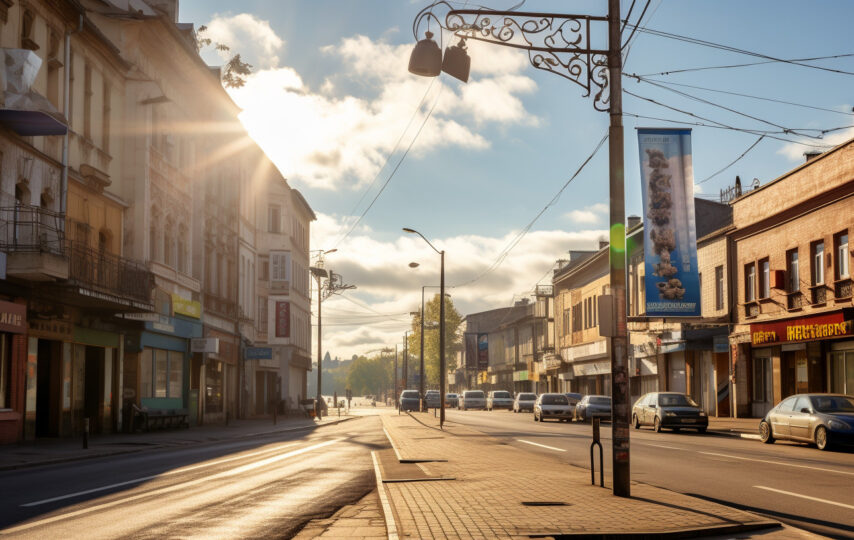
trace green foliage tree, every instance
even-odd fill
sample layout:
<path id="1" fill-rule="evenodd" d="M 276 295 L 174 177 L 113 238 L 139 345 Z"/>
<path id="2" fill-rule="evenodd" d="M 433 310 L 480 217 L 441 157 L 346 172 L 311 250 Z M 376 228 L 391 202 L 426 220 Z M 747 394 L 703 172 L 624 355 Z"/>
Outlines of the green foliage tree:
<path id="1" fill-rule="evenodd" d="M 436 294 L 426 302 L 424 315 L 425 327 L 424 352 L 426 378 L 425 388 L 439 388 L 439 335 L 440 295 Z M 449 371 L 457 369 L 456 352 L 462 348 L 462 332 L 460 328 L 462 317 L 455 307 L 452 300 L 446 297 L 445 302 L 445 352 L 446 366 Z M 420 313 L 412 318 L 412 333 L 408 339 L 411 369 L 418 369 L 420 349 L 421 331 L 421 319 Z"/>
<path id="2" fill-rule="evenodd" d="M 393 381 L 392 377 L 393 367 L 393 356 L 380 355 L 368 358 L 362 355 L 352 362 L 347 379 L 347 384 L 352 390 L 354 395 L 380 395 L 391 392 Z"/>

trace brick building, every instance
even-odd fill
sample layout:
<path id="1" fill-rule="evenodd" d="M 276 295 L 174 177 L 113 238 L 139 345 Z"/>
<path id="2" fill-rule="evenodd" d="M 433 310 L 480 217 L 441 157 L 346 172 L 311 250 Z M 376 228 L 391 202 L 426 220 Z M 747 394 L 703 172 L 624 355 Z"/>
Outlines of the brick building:
<path id="1" fill-rule="evenodd" d="M 805 163 L 761 187 L 732 201 L 734 228 L 729 234 L 734 246 L 733 282 L 737 297 L 734 312 L 735 326 L 730 338 L 735 370 L 735 395 L 738 416 L 760 416 L 788 395 L 800 392 L 854 392 L 854 340 L 849 235 L 854 222 L 854 139 L 822 154 L 810 157 Z"/>

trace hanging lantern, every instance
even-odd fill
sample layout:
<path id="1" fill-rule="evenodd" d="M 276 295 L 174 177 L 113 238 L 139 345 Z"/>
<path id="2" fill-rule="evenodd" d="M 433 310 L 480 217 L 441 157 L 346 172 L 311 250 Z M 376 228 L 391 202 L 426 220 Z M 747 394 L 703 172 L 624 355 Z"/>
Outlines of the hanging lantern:
<path id="1" fill-rule="evenodd" d="M 424 40 L 419 40 L 412 52 L 409 63 L 409 71 L 414 74 L 422 76 L 434 77 L 439 75 L 442 67 L 442 54 L 440 48 L 432 38 L 433 34 L 428 31 Z"/>
<path id="2" fill-rule="evenodd" d="M 445 51 L 444 58 L 442 65 L 442 71 L 458 79 L 463 82 L 467 82 L 469 77 L 471 60 L 466 51 L 465 39 L 461 39 L 457 45 L 447 47 Z"/>

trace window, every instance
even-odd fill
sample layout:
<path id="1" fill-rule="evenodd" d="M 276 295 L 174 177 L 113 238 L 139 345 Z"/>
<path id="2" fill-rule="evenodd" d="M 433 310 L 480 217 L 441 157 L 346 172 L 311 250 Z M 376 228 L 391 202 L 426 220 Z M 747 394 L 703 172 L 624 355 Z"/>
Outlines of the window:
<path id="1" fill-rule="evenodd" d="M 269 281 L 270 262 L 268 257 L 259 257 L 259 280 L 264 281 Z"/>
<path id="2" fill-rule="evenodd" d="M 0 333 L 0 409 L 11 408 L 11 400 L 10 371 L 11 373 L 10 335 L 5 333 Z"/>
<path id="3" fill-rule="evenodd" d="M 767 377 L 770 367 L 770 358 L 757 357 L 753 359 L 753 400 L 757 402 L 765 402 L 769 401 L 768 390 Z"/>
<path id="4" fill-rule="evenodd" d="M 141 397 L 157 397 L 182 398 L 184 368 L 183 367 L 184 355 L 180 352 L 148 348 L 144 348 L 140 358 L 140 387 Z"/>
<path id="5" fill-rule="evenodd" d="M 837 234 L 835 239 L 836 249 L 836 279 L 840 280 L 845 279 L 850 277 L 849 270 L 848 236 L 847 232 Z"/>
<path id="6" fill-rule="evenodd" d="M 270 252 L 270 280 L 273 282 L 290 282 L 291 278 L 291 261 L 290 252 Z"/>
<path id="7" fill-rule="evenodd" d="M 268 207 L 268 232 L 278 234 L 282 233 L 281 228 L 282 223 L 281 214 L 281 207 L 277 205 L 272 205 Z"/>
<path id="8" fill-rule="evenodd" d="M 770 298 L 770 264 L 767 258 L 759 262 L 760 267 L 759 286 L 760 298 Z"/>
<path id="9" fill-rule="evenodd" d="M 750 263 L 745 266 L 745 302 L 751 302 L 755 301 L 755 288 L 756 270 L 755 263 Z"/>
<path id="10" fill-rule="evenodd" d="M 92 97 L 93 93 L 92 82 L 92 72 L 91 67 L 88 63 L 84 63 L 84 116 L 83 121 L 84 125 L 83 130 L 84 137 L 90 140 L 92 139 L 91 127 L 92 113 Z"/>
<path id="11" fill-rule="evenodd" d="M 804 409 L 811 410 L 812 408 L 810 401 L 808 396 L 800 396 L 797 400 L 794 406 L 794 412 L 800 412 Z"/>
<path id="12" fill-rule="evenodd" d="M 799 260 L 797 248 L 787 251 L 787 291 L 791 293 L 796 292 L 800 290 L 799 270 Z"/>
<path id="13" fill-rule="evenodd" d="M 260 333 L 267 333 L 268 329 L 267 319 L 268 317 L 268 307 L 267 302 L 268 298 L 265 296 L 257 296 L 257 328 Z"/>
<path id="14" fill-rule="evenodd" d="M 715 268 L 715 309 L 720 310 L 724 309 L 724 277 L 723 266 L 719 266 Z"/>
<path id="15" fill-rule="evenodd" d="M 812 244 L 812 285 L 819 285 L 824 284 L 824 241 L 819 241 Z"/>
<path id="16" fill-rule="evenodd" d="M 110 119 L 111 111 L 111 90 L 108 82 L 105 80 L 103 84 L 102 109 L 102 149 L 105 153 L 109 153 L 110 149 Z"/>

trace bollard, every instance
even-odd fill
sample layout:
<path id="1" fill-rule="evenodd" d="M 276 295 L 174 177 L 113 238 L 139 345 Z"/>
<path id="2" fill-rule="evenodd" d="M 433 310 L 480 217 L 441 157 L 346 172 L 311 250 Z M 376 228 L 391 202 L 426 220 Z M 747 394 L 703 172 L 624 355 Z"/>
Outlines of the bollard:
<path id="1" fill-rule="evenodd" d="M 83 449 L 88 449 L 88 439 L 90 427 L 90 421 L 88 417 L 84 419 L 83 443 Z"/>
<path id="2" fill-rule="evenodd" d="M 604 487 L 603 451 L 603 449 L 600 440 L 600 419 L 597 417 L 592 418 L 593 440 L 590 446 L 590 457 L 591 479 L 591 485 L 595 485 L 595 467 L 594 454 L 593 452 L 594 446 L 598 445 L 599 451 L 599 458 L 600 486 Z"/>

